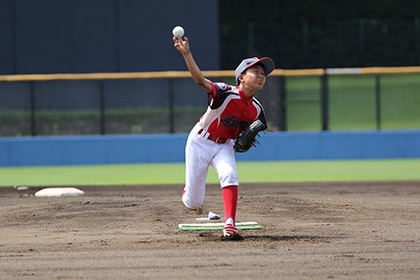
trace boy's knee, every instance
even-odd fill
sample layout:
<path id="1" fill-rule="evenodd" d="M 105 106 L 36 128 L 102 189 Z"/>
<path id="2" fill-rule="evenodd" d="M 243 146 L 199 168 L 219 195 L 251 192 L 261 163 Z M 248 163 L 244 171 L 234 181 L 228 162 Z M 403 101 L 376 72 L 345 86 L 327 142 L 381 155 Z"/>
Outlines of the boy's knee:
<path id="1" fill-rule="evenodd" d="M 194 197 L 191 193 L 184 191 L 183 195 L 182 196 L 182 201 L 187 208 L 192 209 L 196 209 L 203 205 L 203 199 L 200 197 Z"/>
<path id="2" fill-rule="evenodd" d="M 220 184 L 222 188 L 226 186 L 234 185 L 238 185 L 238 176 L 236 172 L 231 172 L 229 173 L 225 173 L 220 175 L 219 178 Z"/>

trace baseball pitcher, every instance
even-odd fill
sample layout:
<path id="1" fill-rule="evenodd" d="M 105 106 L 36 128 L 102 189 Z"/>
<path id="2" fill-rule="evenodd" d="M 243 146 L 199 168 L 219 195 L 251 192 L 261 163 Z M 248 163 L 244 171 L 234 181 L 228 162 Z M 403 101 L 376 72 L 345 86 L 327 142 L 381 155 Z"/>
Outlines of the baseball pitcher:
<path id="1" fill-rule="evenodd" d="M 205 185 L 209 166 L 211 165 L 217 172 L 221 187 L 225 213 L 225 223 L 223 231 L 223 239 L 230 240 L 243 240 L 235 225 L 238 195 L 238 178 L 234 151 L 245 152 L 251 148 L 258 132 L 267 129 L 267 123 L 262 105 L 254 97 L 254 93 L 258 90 L 262 89 L 266 81 L 266 77 L 274 70 L 274 62 L 269 57 L 259 58 L 255 57 L 244 59 L 235 70 L 236 86 L 212 82 L 203 76 L 192 55 L 188 37 L 173 37 L 174 47 L 182 54 L 188 68 L 195 82 L 207 92 L 209 105 L 207 110 L 190 132 L 185 149 L 186 165 L 186 182 L 182 197 L 184 205 L 197 213 L 202 213 L 205 194 Z"/>

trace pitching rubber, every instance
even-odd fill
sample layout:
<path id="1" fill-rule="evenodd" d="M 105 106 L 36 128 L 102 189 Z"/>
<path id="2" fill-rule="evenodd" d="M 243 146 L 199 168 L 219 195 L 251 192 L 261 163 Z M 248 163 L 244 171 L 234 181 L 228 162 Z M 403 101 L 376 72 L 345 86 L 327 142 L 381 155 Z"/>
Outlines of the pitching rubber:
<path id="1" fill-rule="evenodd" d="M 198 223 L 194 224 L 179 224 L 178 226 L 180 230 L 185 231 L 198 231 L 219 230 L 223 230 L 224 224 L 225 223 Z M 262 229 L 262 226 L 255 222 L 239 222 L 235 225 L 238 230 L 251 230 Z"/>

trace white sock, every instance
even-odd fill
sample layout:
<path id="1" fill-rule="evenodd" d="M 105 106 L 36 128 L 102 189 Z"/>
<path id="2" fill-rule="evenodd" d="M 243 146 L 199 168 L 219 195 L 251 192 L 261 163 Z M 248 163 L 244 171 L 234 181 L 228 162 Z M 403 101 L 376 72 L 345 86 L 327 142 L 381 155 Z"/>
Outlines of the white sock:
<path id="1" fill-rule="evenodd" d="M 234 222 L 232 218 L 230 217 L 226 220 L 225 225 L 229 224 L 234 226 Z"/>

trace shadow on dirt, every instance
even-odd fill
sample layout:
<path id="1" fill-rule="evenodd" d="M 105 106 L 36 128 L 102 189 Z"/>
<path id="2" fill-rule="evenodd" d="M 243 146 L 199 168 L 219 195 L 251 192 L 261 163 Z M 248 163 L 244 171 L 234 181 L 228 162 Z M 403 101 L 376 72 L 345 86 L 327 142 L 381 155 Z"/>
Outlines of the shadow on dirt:
<path id="1" fill-rule="evenodd" d="M 345 237 L 333 236 L 322 236 L 300 235 L 287 236 L 279 235 L 241 235 L 244 239 L 239 241 L 243 242 L 250 241 L 257 241 L 280 242 L 323 242 L 327 243 L 331 241 L 328 240 L 337 239 L 341 239 Z M 203 232 L 197 235 L 205 241 L 220 241 L 221 237 L 220 233 L 207 232 Z"/>
<path id="2" fill-rule="evenodd" d="M 319 236 L 300 235 L 290 236 L 285 236 L 267 235 L 263 235 L 259 236 L 255 235 L 250 235 L 252 236 L 244 236 L 245 239 L 250 240 L 260 240 L 279 241 L 292 241 L 297 240 L 295 241 L 304 240 L 310 240 L 329 239 L 335 239 L 340 237 L 333 236 L 335 237 Z"/>

